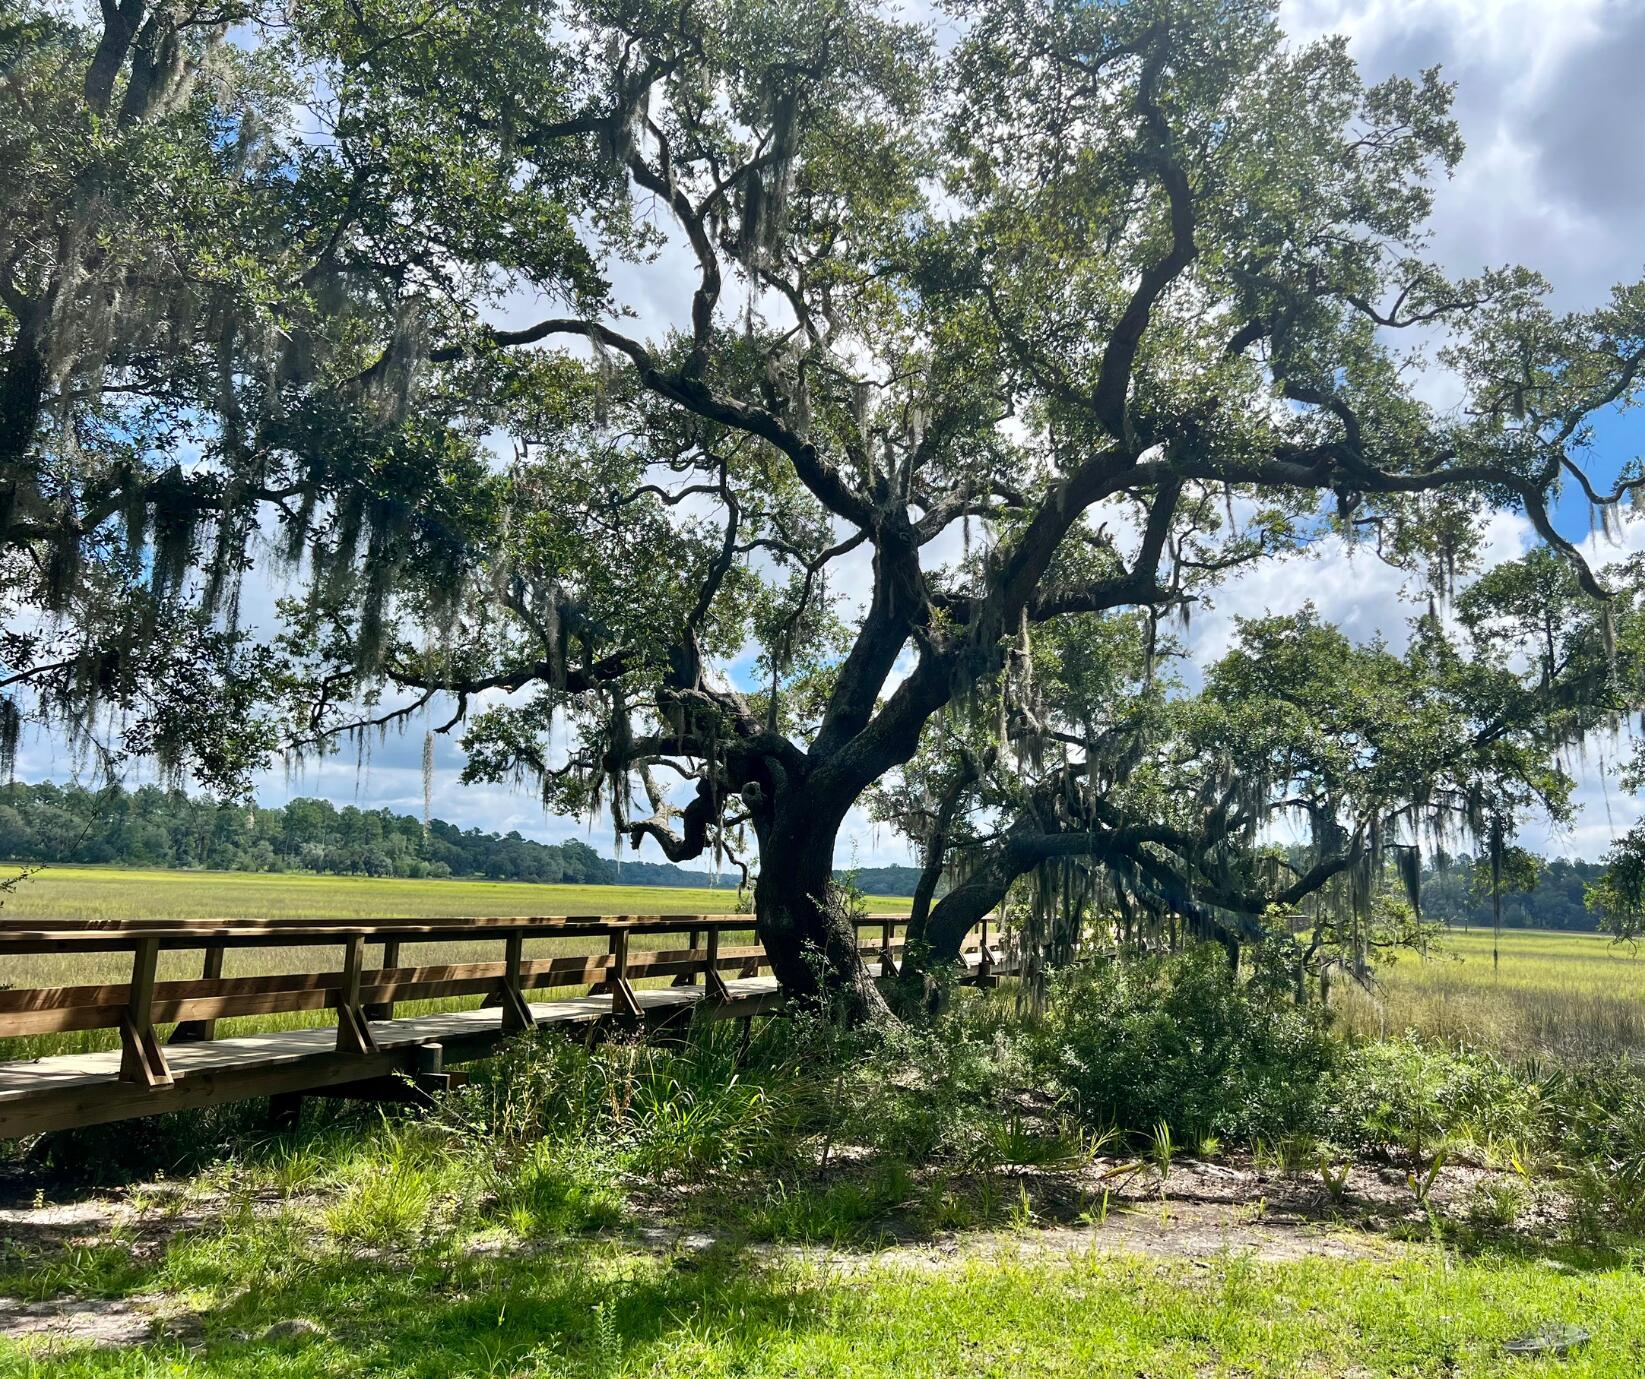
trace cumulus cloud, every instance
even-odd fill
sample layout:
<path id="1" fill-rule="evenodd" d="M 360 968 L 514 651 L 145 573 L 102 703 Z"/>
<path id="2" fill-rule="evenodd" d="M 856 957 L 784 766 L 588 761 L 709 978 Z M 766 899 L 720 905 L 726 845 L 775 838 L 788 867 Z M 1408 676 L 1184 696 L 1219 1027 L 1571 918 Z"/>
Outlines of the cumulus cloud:
<path id="1" fill-rule="evenodd" d="M 1634 134 L 1633 88 L 1645 51 L 1645 6 L 1634 0 L 1286 0 L 1281 11 L 1285 30 L 1299 40 L 1337 31 L 1350 37 L 1350 49 L 1369 82 L 1438 65 L 1457 87 L 1455 112 L 1469 151 L 1455 177 L 1438 190 L 1433 251 L 1450 271 L 1460 274 L 1513 261 L 1538 268 L 1551 279 L 1560 303 L 1571 308 L 1597 304 L 1614 283 L 1638 276 L 1643 258 L 1636 237 L 1636 215 L 1645 203 L 1645 153 Z"/>

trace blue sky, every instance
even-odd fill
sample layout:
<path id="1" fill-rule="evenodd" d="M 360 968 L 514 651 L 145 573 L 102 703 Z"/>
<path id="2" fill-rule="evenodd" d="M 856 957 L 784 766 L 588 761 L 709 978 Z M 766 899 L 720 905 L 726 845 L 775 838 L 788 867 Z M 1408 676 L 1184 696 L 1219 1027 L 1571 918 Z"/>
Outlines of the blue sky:
<path id="1" fill-rule="evenodd" d="M 1600 304 L 1613 284 L 1645 273 L 1645 152 L 1633 107 L 1645 48 L 1645 0 L 1286 0 L 1281 9 L 1286 30 L 1298 38 L 1343 31 L 1369 80 L 1439 64 L 1459 86 L 1456 111 L 1469 152 L 1455 177 L 1439 189 L 1432 253 L 1454 274 L 1519 261 L 1541 270 L 1554 284 L 1556 306 L 1574 309 Z M 1398 642 L 1413 608 L 1399 578 L 1369 554 L 1330 545 L 1309 561 L 1268 566 L 1228 586 L 1194 628 L 1193 654 L 1203 662 L 1226 646 L 1234 617 L 1293 608 L 1306 597 L 1359 638 L 1381 633 Z M 269 772 L 258 784 L 258 797 L 270 805 L 304 794 L 416 813 L 422 811 L 422 724 L 373 746 L 361 762 L 351 753 L 296 770 Z M 461 756 L 452 738 L 436 738 L 434 811 L 453 822 L 550 840 L 576 835 L 609 853 L 610 824 L 547 818 L 530 789 L 460 786 Z M 1617 744 L 1594 743 L 1580 776 L 1580 818 L 1570 831 L 1555 833 L 1536 821 L 1525 832 L 1526 843 L 1545 852 L 1595 856 L 1642 813 L 1637 801 L 1601 781 L 1594 764 L 1617 756 Z M 679 318 L 690 286 L 677 249 L 619 284 L 644 333 Z M 1592 472 L 1607 481 L 1625 461 L 1645 451 L 1645 416 L 1632 413 L 1610 417 L 1597 433 Z M 841 839 L 840 861 L 868 864 L 909 859 L 902 841 L 858 816 Z M 24 742 L 17 767 L 24 779 L 71 776 L 76 767 L 60 742 Z M 1492 525 L 1490 559 L 1512 558 L 1531 539 L 1524 523 L 1506 517 Z M 1574 539 L 1588 537 L 1588 506 L 1569 495 L 1556 512 L 1559 526 Z M 1645 522 L 1625 532 L 1626 549 L 1645 549 Z M 1622 553 L 1593 541 L 1589 548 L 1600 564 Z M 522 302 L 522 321 L 536 311 Z"/>

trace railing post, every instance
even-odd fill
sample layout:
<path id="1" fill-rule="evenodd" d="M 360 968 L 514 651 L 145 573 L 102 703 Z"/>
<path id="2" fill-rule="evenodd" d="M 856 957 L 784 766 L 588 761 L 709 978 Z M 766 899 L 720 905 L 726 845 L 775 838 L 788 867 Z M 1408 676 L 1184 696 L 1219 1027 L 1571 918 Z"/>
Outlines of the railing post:
<path id="1" fill-rule="evenodd" d="M 718 927 L 712 927 L 707 930 L 706 947 L 706 955 L 704 963 L 705 991 L 705 1001 L 722 1002 L 730 1000 L 730 993 L 719 970 L 719 947 L 720 931 Z"/>
<path id="2" fill-rule="evenodd" d="M 164 1052 L 155 1035 L 152 1016 L 159 947 L 157 938 L 136 939 L 127 1006 L 121 1017 L 120 1029 L 122 1042 L 121 1080 L 153 1088 L 171 1085 L 173 1080 Z"/>
<path id="3" fill-rule="evenodd" d="M 401 961 L 401 940 L 389 938 L 383 940 L 381 965 L 384 970 L 397 969 Z M 371 1003 L 365 1007 L 366 1019 L 386 1021 L 393 1018 L 394 1001 Z"/>
<path id="4" fill-rule="evenodd" d="M 981 923 L 981 935 L 977 983 L 978 988 L 991 988 L 997 985 L 997 979 L 994 974 L 995 961 L 988 945 L 988 920 L 985 915 Z"/>
<path id="5" fill-rule="evenodd" d="M 697 983 L 697 972 L 693 967 L 684 972 L 679 973 L 674 977 L 672 985 L 676 987 L 694 987 Z M 689 951 L 694 956 L 699 948 L 700 930 L 693 926 L 689 931 Z"/>
<path id="6" fill-rule="evenodd" d="M 894 977 L 897 973 L 896 963 L 893 948 L 893 932 L 894 926 L 891 921 L 884 921 L 881 926 L 880 976 L 885 977 Z"/>
<path id="7" fill-rule="evenodd" d="M 613 929 L 610 938 L 610 971 L 609 982 L 612 1001 L 612 1014 L 640 1018 L 642 1011 L 627 976 L 629 931 L 626 927 L 620 926 Z"/>
<path id="8" fill-rule="evenodd" d="M 517 932 L 507 935 L 505 950 L 505 972 L 502 991 L 502 1023 L 504 1031 L 517 1032 L 535 1028 L 535 1020 L 523 995 L 521 980 L 524 934 Z"/>
<path id="9" fill-rule="evenodd" d="M 215 1037 L 216 1019 L 181 1021 L 174 1029 L 169 1041 L 172 1045 L 209 1041 Z M 203 980 L 215 980 L 222 978 L 224 963 L 224 947 L 220 942 L 206 945 L 203 958 L 201 976 Z"/>
<path id="10" fill-rule="evenodd" d="M 365 945 L 364 935 L 353 935 L 345 940 L 343 979 L 338 995 L 338 1019 L 337 1048 L 339 1052 L 366 1054 L 377 1052 L 377 1046 L 362 1006 L 360 997 Z"/>

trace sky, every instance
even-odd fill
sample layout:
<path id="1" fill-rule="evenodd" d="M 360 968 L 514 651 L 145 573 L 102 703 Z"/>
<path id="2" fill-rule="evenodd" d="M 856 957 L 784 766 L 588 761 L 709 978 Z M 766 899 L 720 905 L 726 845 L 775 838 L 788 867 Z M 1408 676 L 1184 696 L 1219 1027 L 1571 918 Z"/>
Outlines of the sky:
<path id="1" fill-rule="evenodd" d="M 1645 275 L 1645 152 L 1633 106 L 1645 51 L 1645 0 L 1284 0 L 1281 24 L 1297 42 L 1330 32 L 1344 32 L 1368 82 L 1437 65 L 1458 85 L 1455 111 L 1468 151 L 1454 177 L 1438 189 L 1431 254 L 1457 275 L 1514 262 L 1536 267 L 1553 283 L 1555 305 L 1569 310 L 1599 305 L 1613 284 Z M 1308 599 L 1358 640 L 1380 634 L 1399 644 L 1413 610 L 1398 576 L 1371 555 L 1328 543 L 1312 559 L 1266 564 L 1223 588 L 1209 613 L 1196 617 L 1189 650 L 1203 664 L 1227 647 L 1236 617 L 1291 610 Z M 422 724 L 357 758 L 352 752 L 298 769 L 267 772 L 257 783 L 257 799 L 272 806 L 302 794 L 419 814 L 423 807 Z M 609 853 L 610 823 L 547 818 L 531 787 L 463 786 L 457 781 L 462 759 L 453 736 L 436 738 L 433 813 L 454 823 L 553 841 L 576 836 Z M 1594 743 L 1579 769 L 1578 818 L 1568 830 L 1531 820 L 1521 841 L 1544 854 L 1596 857 L 1645 810 L 1594 767 L 1618 754 L 1617 744 Z M 617 285 L 636 310 L 641 334 L 682 316 L 690 287 L 678 249 Z M 855 815 L 840 840 L 839 865 L 910 861 L 908 846 L 891 832 Z M 1629 414 L 1601 429 L 1591 470 L 1602 477 L 1645 448 L 1645 426 Z M 21 744 L 19 778 L 70 778 L 76 766 L 60 742 L 39 739 Z M 1525 521 L 1503 515 L 1491 526 L 1488 561 L 1513 558 L 1532 544 Z M 1586 514 L 1567 506 L 1559 521 L 1571 536 L 1586 533 Z M 1587 537 L 1589 557 L 1601 565 L 1624 552 Z M 1645 521 L 1623 534 L 1627 550 L 1645 549 Z"/>

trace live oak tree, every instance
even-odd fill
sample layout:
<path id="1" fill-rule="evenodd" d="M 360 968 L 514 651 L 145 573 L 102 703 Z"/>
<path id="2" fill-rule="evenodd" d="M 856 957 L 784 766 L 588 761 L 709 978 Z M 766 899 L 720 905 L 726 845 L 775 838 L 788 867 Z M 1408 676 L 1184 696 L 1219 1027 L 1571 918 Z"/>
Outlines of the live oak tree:
<path id="1" fill-rule="evenodd" d="M 798 994 L 834 989 L 860 1014 L 880 1008 L 829 889 L 836 837 L 852 806 L 914 758 L 935 719 L 996 683 L 1041 627 L 1121 609 L 1170 610 L 1197 579 L 1270 558 L 1332 529 L 1448 586 L 1494 511 L 1519 512 L 1596 600 L 1605 592 L 1549 515 L 1564 488 L 1612 504 L 1639 481 L 1630 469 L 1602 492 L 1577 465 L 1594 414 L 1632 397 L 1643 350 L 1640 289 L 1627 286 L 1592 313 L 1555 316 L 1534 273 L 1508 268 L 1453 282 L 1422 256 L 1431 185 L 1462 153 L 1437 73 L 1364 87 L 1340 40 L 1287 47 L 1266 3 L 989 4 L 956 7 L 966 35 L 941 62 L 920 35 L 858 5 L 701 6 L 641 34 L 631 15 L 611 20 L 629 120 L 594 136 L 684 260 L 675 329 L 648 331 L 620 312 L 558 313 L 427 352 L 433 362 L 466 348 L 511 400 L 515 452 L 500 528 L 455 636 L 408 629 L 380 667 L 424 702 L 446 691 L 471 722 L 472 776 L 532 775 L 555 806 L 609 806 L 618 834 L 685 861 L 754 839 L 758 925 L 780 978 Z M 509 109 L 521 171 L 536 168 L 551 123 L 524 98 Z M 1443 410 L 1421 401 L 1411 383 L 1413 356 L 1445 370 L 1458 400 Z"/>
<path id="2" fill-rule="evenodd" d="M 1043 630 L 1125 609 L 1169 612 L 1205 581 L 1337 530 L 1446 583 L 1494 511 L 1520 512 L 1596 599 L 1605 592 L 1549 517 L 1562 487 L 1611 503 L 1638 480 L 1630 470 L 1601 492 L 1576 466 L 1593 414 L 1632 397 L 1644 345 L 1638 288 L 1587 314 L 1554 316 L 1534 273 L 1508 268 L 1453 282 L 1422 257 L 1431 184 L 1462 152 L 1437 73 L 1364 87 L 1340 40 L 1287 47 L 1267 3 L 1153 0 L 1124 3 L 956 3 L 960 41 L 950 52 L 860 0 L 422 7 L 380 1 L 299 7 L 284 66 L 324 115 L 319 139 L 289 129 L 266 176 L 203 180 L 268 215 L 252 297 L 275 329 L 222 328 L 167 335 L 209 380 L 167 411 L 205 460 L 177 467 L 189 514 L 207 511 L 231 566 L 253 545 L 253 512 L 313 558 L 307 598 L 292 607 L 281 685 L 306 743 L 442 705 L 440 728 L 467 720 L 472 776 L 531 775 L 554 806 L 610 808 L 617 833 L 679 859 L 757 848 L 756 919 L 779 977 L 802 997 L 834 990 L 857 1016 L 882 1009 L 829 885 L 841 822 L 870 789 L 911 764 L 938 717 L 976 715 Z M 74 455 L 51 524 L 23 536 L 33 566 L 65 530 L 78 550 L 116 527 L 96 481 L 113 463 Z M 1405 336 L 1447 372 L 1458 403 L 1436 409 L 1415 394 Z M 148 497 L 183 451 L 170 437 L 140 447 L 140 482 L 113 486 Z M 654 250 L 668 271 L 663 325 L 643 275 L 614 269 Z M 36 409 L 20 494 L 58 453 Z M 28 259 L 18 299 L 48 296 L 61 254 Z M 120 537 L 122 589 L 140 585 L 147 532 Z M 78 183 L 42 201 L 41 224 L 72 223 Z M 65 102 L 70 126 L 103 129 L 89 95 Z M 113 0 L 85 52 L 122 32 Z M 222 564 L 202 544 L 174 570 Z M 87 196 L 100 209 L 112 179 L 94 171 Z"/>
<path id="3" fill-rule="evenodd" d="M 1191 695 L 1154 666 L 1165 648 L 1151 622 L 1132 613 L 1070 619 L 1037 633 L 999 687 L 1000 725 L 951 720 L 927 738 L 914 770 L 878 795 L 879 810 L 923 850 L 925 866 L 910 929 L 909 986 L 956 963 L 962 938 L 985 915 L 1019 897 L 1016 938 L 1032 974 L 1071 956 L 1094 925 L 1102 941 L 1134 942 L 1176 922 L 1234 949 L 1305 923 L 1297 957 L 1302 969 L 1338 964 L 1363 980 L 1372 948 L 1419 939 L 1421 859 L 1466 838 L 1479 842 L 1497 889 L 1509 882 L 1514 832 L 1531 809 L 1565 821 L 1573 784 L 1565 756 L 1592 733 L 1611 730 L 1645 702 L 1645 665 L 1638 657 L 1637 562 L 1603 571 L 1613 596 L 1607 609 L 1581 591 L 1571 564 L 1544 549 L 1489 570 L 1446 609 L 1417 617 L 1402 655 L 1377 642 L 1357 647 L 1313 611 L 1241 621 L 1235 647 L 1205 670 L 1203 687 Z M 1397 923 L 1379 922 L 1379 894 L 1398 875 L 1414 912 Z M 936 881 L 946 872 L 953 887 L 932 905 Z"/>
<path id="4" fill-rule="evenodd" d="M 102 751 L 107 764 L 144 754 L 220 788 L 236 789 L 277 743 L 261 705 L 275 669 L 268 648 L 240 629 L 239 588 L 256 565 L 277 576 L 300 565 L 314 596 L 350 609 L 360 655 L 367 659 L 400 568 L 416 565 L 425 599 L 472 566 L 466 543 L 490 527 L 489 467 L 480 438 L 492 423 L 486 391 L 418 372 L 427 336 L 469 331 L 489 304 L 521 283 L 591 310 L 605 301 L 595 257 L 636 247 L 618 179 L 582 135 L 615 102 L 619 74 L 547 32 L 553 11 L 530 3 L 466 7 L 221 4 L 104 0 L 84 23 L 47 4 L 14 5 L 0 21 L 0 174 L 8 188 L 0 240 L 0 761 L 8 763 L 24 720 L 46 723 Z M 521 178 L 503 132 L 476 132 L 475 121 L 528 94 L 569 125 L 562 147 Z M 437 97 L 416 94 L 419 45 L 440 44 L 443 85 Z"/>

